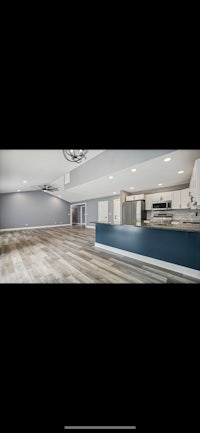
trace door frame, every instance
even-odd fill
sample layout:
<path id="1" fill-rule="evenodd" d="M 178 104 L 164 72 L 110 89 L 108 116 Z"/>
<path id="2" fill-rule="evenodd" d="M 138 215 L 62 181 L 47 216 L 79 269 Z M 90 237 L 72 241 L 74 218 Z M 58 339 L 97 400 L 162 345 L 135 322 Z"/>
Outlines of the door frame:
<path id="1" fill-rule="evenodd" d="M 120 206 L 121 206 L 120 202 L 120 198 L 114 198 L 113 201 L 113 224 L 118 225 L 120 224 Z M 115 211 L 114 213 L 115 207 L 115 201 L 118 200 L 119 200 L 119 222 L 117 223 L 115 223 Z"/>
<path id="2" fill-rule="evenodd" d="M 82 215 L 82 211 L 85 206 L 85 210 L 86 212 L 86 208 L 85 205 L 80 205 L 80 224 L 82 225 L 86 225 L 86 214 L 85 217 L 85 223 L 83 223 L 82 218 L 83 220 Z"/>
<path id="3" fill-rule="evenodd" d="M 86 208 L 86 203 L 72 203 L 74 204 L 70 204 L 70 224 L 72 227 L 72 212 L 73 206 L 81 206 L 85 205 L 85 222 L 84 224 L 80 223 L 77 223 L 77 225 L 82 225 L 86 226 L 86 215 L 87 217 Z M 81 212 L 81 221 L 82 219 L 82 210 Z"/>

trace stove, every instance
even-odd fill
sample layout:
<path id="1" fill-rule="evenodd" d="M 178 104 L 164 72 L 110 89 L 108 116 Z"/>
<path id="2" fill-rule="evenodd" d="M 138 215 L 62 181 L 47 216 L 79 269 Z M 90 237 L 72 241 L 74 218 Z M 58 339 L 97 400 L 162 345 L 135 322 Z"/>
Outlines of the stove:
<path id="1" fill-rule="evenodd" d="M 165 213 L 161 212 L 163 213 L 160 213 L 154 214 L 152 219 L 151 220 L 152 223 L 157 224 L 171 224 L 172 218 L 173 218 L 173 214 Z"/>

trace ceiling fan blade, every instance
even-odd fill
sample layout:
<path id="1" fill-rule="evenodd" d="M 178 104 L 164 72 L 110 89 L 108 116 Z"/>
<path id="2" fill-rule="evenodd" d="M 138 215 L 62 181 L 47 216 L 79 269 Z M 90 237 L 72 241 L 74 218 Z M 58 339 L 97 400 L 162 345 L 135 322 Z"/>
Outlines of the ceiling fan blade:
<path id="1" fill-rule="evenodd" d="M 53 192 L 58 191 L 60 190 L 56 189 L 48 189 L 47 191 Z"/>
<path id="2" fill-rule="evenodd" d="M 48 191 L 50 192 L 59 191 L 59 188 L 57 186 L 53 186 L 52 184 L 52 186 L 48 184 L 44 184 L 42 185 L 32 185 L 32 188 L 38 188 L 42 190 L 43 191 Z"/>
<path id="3" fill-rule="evenodd" d="M 56 186 L 51 186 L 51 185 L 46 188 L 49 190 L 58 190 L 60 189 Z"/>

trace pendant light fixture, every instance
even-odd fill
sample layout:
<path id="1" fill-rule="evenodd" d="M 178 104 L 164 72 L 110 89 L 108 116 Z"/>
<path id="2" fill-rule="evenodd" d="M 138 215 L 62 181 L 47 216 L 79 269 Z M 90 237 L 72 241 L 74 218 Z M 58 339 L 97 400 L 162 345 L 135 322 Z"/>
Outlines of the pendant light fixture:
<path id="1" fill-rule="evenodd" d="M 88 151 L 89 150 L 70 150 L 67 149 L 63 150 L 64 157 L 69 161 L 79 163 L 83 160 L 84 157 L 86 160 L 86 156 L 85 156 Z"/>

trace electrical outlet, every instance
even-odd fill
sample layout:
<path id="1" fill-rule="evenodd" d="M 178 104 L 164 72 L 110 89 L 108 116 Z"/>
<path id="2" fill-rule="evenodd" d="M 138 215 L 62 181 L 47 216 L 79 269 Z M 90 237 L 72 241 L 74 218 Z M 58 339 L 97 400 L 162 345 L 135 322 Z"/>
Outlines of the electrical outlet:
<path id="1" fill-rule="evenodd" d="M 27 222 L 26 225 L 27 226 L 28 226 Z"/>

